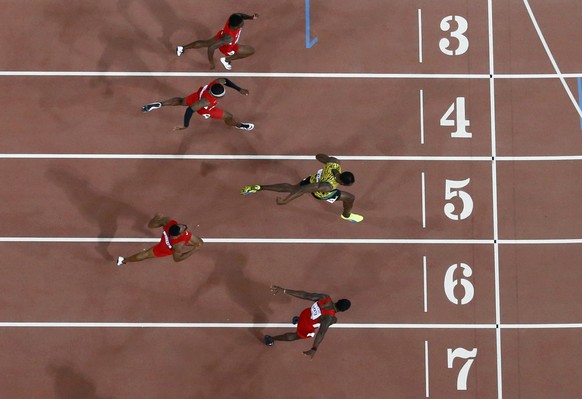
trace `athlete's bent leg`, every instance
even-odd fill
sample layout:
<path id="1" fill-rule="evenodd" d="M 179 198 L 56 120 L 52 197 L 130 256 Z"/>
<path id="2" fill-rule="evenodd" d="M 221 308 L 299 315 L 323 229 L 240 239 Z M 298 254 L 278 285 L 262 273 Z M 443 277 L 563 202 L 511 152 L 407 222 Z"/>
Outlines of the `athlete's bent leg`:
<path id="1" fill-rule="evenodd" d="M 153 251 L 153 247 L 149 247 L 151 248 L 145 249 L 135 254 L 128 257 L 124 258 L 124 263 L 131 262 L 137 262 L 145 260 L 150 258 L 154 258 L 156 256 L 155 255 Z"/>
<path id="2" fill-rule="evenodd" d="M 184 50 L 194 48 L 201 48 L 208 47 L 213 44 L 214 40 L 214 38 L 210 38 L 212 39 L 204 40 L 197 40 L 185 45 L 181 46 Z"/>
<path id="3" fill-rule="evenodd" d="M 266 191 L 283 192 L 292 193 L 296 192 L 299 188 L 301 186 L 287 183 L 278 183 L 280 184 L 264 185 L 260 185 L 262 191 Z"/>
<path id="4" fill-rule="evenodd" d="M 301 339 L 302 338 L 298 336 L 297 333 L 293 332 L 294 333 L 287 333 L 270 337 L 275 341 L 293 341 Z"/>
<path id="5" fill-rule="evenodd" d="M 162 106 L 177 106 L 181 105 L 182 106 L 186 106 L 185 98 L 181 97 L 175 97 L 165 100 L 161 101 Z"/>
<path id="6" fill-rule="evenodd" d="M 230 62 L 239 59 L 245 58 L 250 56 L 254 54 L 256 50 L 252 47 L 248 45 L 240 45 L 238 51 L 233 55 L 226 57 L 226 61 Z"/>
<path id="7" fill-rule="evenodd" d="M 343 205 L 343 210 L 342 214 L 346 219 L 350 216 L 353 205 L 355 200 L 355 196 L 349 192 L 341 191 L 340 197 L 339 200 L 342 201 Z"/>

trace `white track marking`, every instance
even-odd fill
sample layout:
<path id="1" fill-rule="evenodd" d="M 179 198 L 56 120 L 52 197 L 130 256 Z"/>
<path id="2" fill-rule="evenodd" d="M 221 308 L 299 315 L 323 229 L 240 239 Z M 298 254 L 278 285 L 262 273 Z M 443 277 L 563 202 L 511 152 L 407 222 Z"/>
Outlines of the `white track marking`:
<path id="1" fill-rule="evenodd" d="M 153 322 L 38 322 L 0 322 L 0 328 L 177 328 L 200 328 L 274 328 L 288 328 L 293 327 L 292 323 L 255 323 L 251 322 L 229 323 L 207 323 Z M 337 329 L 358 330 L 362 329 L 369 330 L 389 330 L 412 329 L 420 330 L 427 329 L 458 330 L 485 330 L 504 329 L 508 330 L 531 329 L 582 329 L 582 323 L 563 323 L 549 324 L 545 323 L 507 324 L 497 326 L 496 324 L 472 324 L 468 323 L 448 324 L 393 323 L 337 323 L 329 328 Z"/>
<path id="2" fill-rule="evenodd" d="M 418 9 L 418 39 L 419 45 L 418 43 L 419 55 L 419 63 L 423 63 L 423 53 L 422 26 L 422 9 Z"/>
<path id="3" fill-rule="evenodd" d="M 422 227 L 426 229 L 426 193 L 425 176 L 425 172 L 421 172 L 421 193 L 422 213 Z"/>
<path id="4" fill-rule="evenodd" d="M 488 0 L 488 33 L 489 69 L 491 77 L 489 81 L 490 93 L 490 120 L 491 138 L 492 160 L 492 189 L 493 231 L 494 243 L 493 247 L 494 265 L 495 316 L 497 325 L 501 324 L 501 309 L 499 261 L 498 211 L 497 174 L 497 164 L 498 160 L 496 148 L 496 128 L 495 77 L 494 63 L 493 9 L 492 0 Z M 496 371 L 498 399 L 502 399 L 503 395 L 502 364 L 501 335 L 501 331 L 498 327 L 496 331 Z"/>
<path id="5" fill-rule="evenodd" d="M 582 117 L 582 110 L 579 105 L 574 95 L 565 81 L 564 76 L 561 72 L 555 60 L 539 26 L 536 19 L 534 14 L 529 4 L 528 0 L 523 0 L 525 6 L 536 31 L 541 42 L 551 63 L 554 68 L 556 75 L 560 80 L 568 96 L 572 102 L 581 119 Z"/>
<path id="6" fill-rule="evenodd" d="M 313 161 L 316 159 L 311 155 L 254 155 L 202 154 L 177 155 L 169 154 L 42 154 L 38 153 L 34 154 L 15 153 L 13 154 L 0 154 L 0 159 L 103 159 L 174 160 L 280 160 L 303 161 Z M 427 161 L 450 162 L 448 161 L 461 162 L 467 161 L 474 162 L 492 162 L 492 156 L 366 156 L 334 155 L 338 158 L 345 161 L 419 161 L 423 162 Z M 566 155 L 564 156 L 503 156 L 495 157 L 495 161 L 500 162 L 541 161 L 577 161 L 582 160 L 582 155 Z"/>
<path id="7" fill-rule="evenodd" d="M 395 238 L 391 239 L 387 238 L 383 239 L 335 239 L 303 238 L 209 238 L 201 237 L 207 243 L 252 244 L 352 244 L 367 245 L 371 244 L 380 245 L 384 244 L 445 245 L 494 245 L 494 239 L 405 239 Z M 0 237 L 0 243 L 36 242 L 37 243 L 156 243 L 160 241 L 160 237 L 150 238 L 109 238 L 87 237 Z M 551 245 L 574 244 L 578 245 L 582 244 L 582 238 L 575 238 L 573 239 L 537 239 L 505 240 L 501 239 L 496 242 L 500 245 Z"/>
<path id="8" fill-rule="evenodd" d="M 425 354 L 425 397 L 429 397 L 429 369 L 429 358 L 428 345 L 428 341 L 425 340 L 424 346 Z"/>
<path id="9" fill-rule="evenodd" d="M 427 261 L 426 256 L 423 256 L 423 303 L 423 307 L 425 314 L 428 310 L 428 286 L 427 265 Z"/>
<path id="10" fill-rule="evenodd" d="M 420 126 L 421 144 L 424 144 L 425 140 L 424 123 L 424 99 L 423 90 L 421 89 L 419 93 L 420 109 Z"/>
<path id="11" fill-rule="evenodd" d="M 250 78 L 303 78 L 360 79 L 490 79 L 489 74 L 413 74 L 391 73 L 328 73 L 261 73 L 229 72 L 228 75 L 233 77 Z M 90 71 L 0 71 L 0 76 L 48 76 L 81 77 L 223 77 L 225 73 L 197 72 L 132 72 L 110 71 L 106 72 Z M 578 73 L 556 74 L 503 74 L 495 75 L 495 79 L 542 79 L 571 78 L 582 77 L 582 72 Z"/>

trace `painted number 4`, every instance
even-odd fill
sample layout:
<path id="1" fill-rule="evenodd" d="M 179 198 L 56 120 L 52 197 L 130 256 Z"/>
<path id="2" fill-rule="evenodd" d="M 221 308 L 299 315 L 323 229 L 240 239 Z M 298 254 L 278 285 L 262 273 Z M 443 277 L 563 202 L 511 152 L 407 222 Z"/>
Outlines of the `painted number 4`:
<path id="1" fill-rule="evenodd" d="M 466 117 L 465 97 L 457 97 L 455 101 L 450 106 L 440 120 L 440 126 L 451 126 L 456 127 L 455 131 L 450 134 L 452 138 L 472 138 L 472 133 L 467 131 L 467 127 L 470 126 L 470 121 Z M 455 117 L 453 120 L 451 116 L 455 111 Z"/>
<path id="2" fill-rule="evenodd" d="M 467 390 L 467 386 L 468 374 L 477 354 L 477 348 L 474 348 L 470 351 L 463 348 L 458 348 L 454 349 L 447 348 L 447 360 L 448 368 L 453 368 L 453 363 L 456 358 L 467 359 L 461 368 L 458 375 L 457 380 L 457 390 Z"/>

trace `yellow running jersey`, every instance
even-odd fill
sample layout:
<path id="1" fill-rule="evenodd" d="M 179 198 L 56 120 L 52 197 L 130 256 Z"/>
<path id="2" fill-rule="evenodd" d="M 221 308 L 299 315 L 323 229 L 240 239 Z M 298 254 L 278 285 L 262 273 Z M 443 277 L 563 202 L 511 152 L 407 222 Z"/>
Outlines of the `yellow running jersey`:
<path id="1" fill-rule="evenodd" d="M 332 171 L 334 169 L 338 171 L 338 173 L 342 173 L 342 170 L 340 164 L 335 162 L 330 162 L 325 164 L 324 168 L 319 170 L 318 172 L 310 176 L 310 183 L 323 182 L 329 183 L 332 186 L 333 190 L 326 192 L 317 191 L 312 193 L 315 197 L 323 199 L 333 196 L 333 191 L 337 188 L 338 184 Z"/>

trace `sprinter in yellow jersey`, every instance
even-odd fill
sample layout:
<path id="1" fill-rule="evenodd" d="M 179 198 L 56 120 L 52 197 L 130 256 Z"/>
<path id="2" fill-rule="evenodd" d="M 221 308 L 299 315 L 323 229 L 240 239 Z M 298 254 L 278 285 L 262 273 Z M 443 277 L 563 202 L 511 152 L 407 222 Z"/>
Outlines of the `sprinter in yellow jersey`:
<path id="1" fill-rule="evenodd" d="M 302 181 L 297 184 L 283 183 L 268 185 L 245 185 L 241 191 L 241 195 L 247 195 L 255 193 L 259 191 L 272 191 L 290 193 L 284 198 L 277 197 L 276 201 L 278 205 L 284 205 L 301 196 L 306 193 L 311 193 L 316 199 L 326 201 L 332 203 L 338 200 L 343 203 L 343 212 L 341 216 L 342 219 L 353 222 L 362 222 L 363 216 L 351 212 L 355 200 L 355 196 L 348 192 L 337 189 L 337 185 L 351 186 L 355 181 L 354 175 L 350 172 L 342 172 L 340 161 L 336 158 L 323 154 L 317 154 L 316 159 L 325 165 L 322 169 Z"/>

